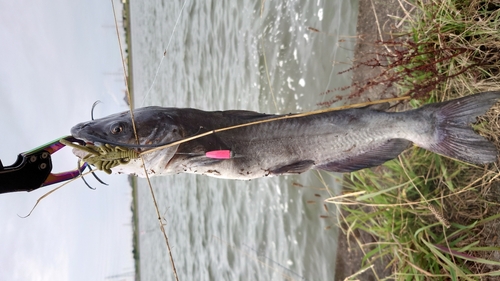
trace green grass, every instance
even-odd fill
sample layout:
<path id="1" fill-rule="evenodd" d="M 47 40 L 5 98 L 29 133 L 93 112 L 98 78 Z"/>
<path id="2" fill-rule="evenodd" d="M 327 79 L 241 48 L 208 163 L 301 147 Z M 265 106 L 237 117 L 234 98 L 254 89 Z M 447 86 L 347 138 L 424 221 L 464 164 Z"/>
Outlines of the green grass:
<path id="1" fill-rule="evenodd" d="M 483 80 L 478 86 L 484 88 L 484 83 L 491 83 L 491 87 L 498 87 L 498 83 L 500 52 L 500 4 L 493 1 L 463 0 L 452 0 L 428 1 L 416 0 L 412 2 L 416 9 L 415 16 L 408 19 L 408 31 L 407 36 L 411 38 L 406 44 L 408 62 L 405 67 L 410 70 L 399 72 L 405 75 L 405 82 L 400 85 L 405 90 L 423 89 L 427 86 L 434 90 L 439 91 L 441 99 L 447 98 L 447 91 L 462 93 L 476 92 L 478 81 Z M 417 94 L 426 94 L 424 91 Z"/>
<path id="2" fill-rule="evenodd" d="M 410 95 L 416 99 L 426 101 L 432 97 L 442 100 L 447 98 L 451 95 L 458 95 L 462 93 L 469 93 L 490 88 L 498 88 L 498 77 L 500 70 L 498 62 L 500 58 L 500 13 L 498 9 L 499 4 L 487 4 L 491 1 L 465 0 L 414 0 L 410 2 L 398 0 L 414 7 L 411 16 L 405 19 L 406 28 L 396 34 L 389 40 L 378 42 L 374 45 L 381 47 L 375 58 L 357 63 L 351 70 L 363 65 L 382 68 L 381 74 L 371 79 L 364 85 L 360 85 L 354 95 L 360 95 L 364 91 L 376 85 L 396 85 L 399 89 L 401 95 Z"/>
<path id="3" fill-rule="evenodd" d="M 346 190 L 343 195 L 331 198 L 326 201 L 338 205 L 342 208 L 341 224 L 348 235 L 358 229 L 375 236 L 378 242 L 370 245 L 360 245 L 366 254 L 363 264 L 367 268 L 376 259 L 382 259 L 392 273 L 390 279 L 403 280 L 493 280 L 500 277 L 500 249 L 496 236 L 500 231 L 500 196 L 498 178 L 499 172 L 497 164 L 486 166 L 476 166 L 443 157 L 418 148 L 410 148 L 398 158 L 374 169 L 366 169 L 346 175 L 344 179 Z M 406 27 L 396 40 L 382 43 L 389 52 L 379 53 L 379 65 L 384 68 L 383 75 L 375 77 L 372 82 L 389 82 L 397 86 L 400 95 L 410 95 L 415 99 L 410 102 L 410 106 L 419 106 L 426 103 L 445 100 L 477 92 L 500 89 L 500 4 L 492 1 L 462 0 L 427 1 L 416 0 L 405 3 L 414 7 L 411 17 L 406 19 Z M 500 107 L 496 106 L 474 126 L 480 133 L 499 145 L 500 130 L 496 123 L 500 114 Z"/>
<path id="4" fill-rule="evenodd" d="M 328 199 L 327 202 L 341 205 L 345 215 L 343 222 L 347 226 L 346 231 L 362 230 L 378 238 L 378 244 L 365 247 L 366 255 L 363 261 L 366 266 L 370 265 L 374 259 L 383 258 L 398 280 L 444 280 L 462 278 L 466 280 L 481 276 L 500 276 L 500 262 L 490 261 L 481 257 L 492 251 L 499 251 L 500 247 L 481 246 L 480 242 L 486 238 L 485 227 L 487 223 L 500 218 L 500 214 L 481 217 L 482 213 L 489 208 L 498 207 L 498 203 L 491 202 L 480 192 L 497 173 L 491 172 L 484 174 L 483 169 L 442 157 L 422 149 L 412 148 L 402 155 L 399 159 L 387 162 L 383 166 L 373 169 L 367 169 L 351 174 L 345 178 L 345 185 L 349 192 L 341 196 Z M 471 267 L 472 262 L 479 267 L 483 264 L 498 266 L 499 271 L 475 272 Z M 480 181 L 474 175 L 481 175 Z M 469 182 L 475 177 L 475 182 Z"/>

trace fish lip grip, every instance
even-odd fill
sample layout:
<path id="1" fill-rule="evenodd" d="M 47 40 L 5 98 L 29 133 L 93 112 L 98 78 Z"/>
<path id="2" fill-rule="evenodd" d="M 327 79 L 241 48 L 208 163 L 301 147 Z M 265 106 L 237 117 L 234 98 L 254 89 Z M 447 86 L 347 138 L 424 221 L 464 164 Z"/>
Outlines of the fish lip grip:
<path id="1" fill-rule="evenodd" d="M 87 163 L 82 163 L 77 169 L 70 171 L 55 174 L 51 173 L 53 167 L 52 164 L 51 155 L 66 146 L 59 141 L 62 139 L 74 142 L 83 142 L 71 136 L 67 136 L 52 141 L 31 150 L 19 154 L 15 163 L 9 166 L 3 166 L 0 160 L 0 194 L 4 193 L 26 191 L 32 191 L 41 187 L 57 183 L 75 178 L 86 168 Z"/>

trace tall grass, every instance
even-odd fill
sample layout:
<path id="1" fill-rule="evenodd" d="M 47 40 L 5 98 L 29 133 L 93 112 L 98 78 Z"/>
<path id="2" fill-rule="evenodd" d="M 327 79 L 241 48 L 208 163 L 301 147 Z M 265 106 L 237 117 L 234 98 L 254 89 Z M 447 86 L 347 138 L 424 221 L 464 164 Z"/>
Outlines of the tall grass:
<path id="1" fill-rule="evenodd" d="M 351 174 L 345 178 L 345 186 L 349 191 L 342 196 L 330 198 L 327 202 L 341 205 L 345 211 L 343 221 L 347 226 L 347 231 L 362 230 L 375 236 L 379 242 L 374 245 L 369 245 L 364 261 L 367 266 L 375 259 L 384 258 L 398 280 L 456 279 L 458 277 L 467 279 L 482 276 L 500 276 L 500 262 L 483 258 L 493 251 L 500 251 L 499 247 L 483 246 L 481 242 L 494 235 L 486 227 L 489 222 L 500 219 L 500 213 L 487 215 L 489 208 L 498 209 L 499 203 L 490 199 L 487 190 L 494 182 L 499 173 L 445 158 L 424 150 L 415 148 L 407 151 L 396 160 L 391 161 L 375 169 L 367 169 Z M 498 270 L 488 271 L 486 266 L 498 266 Z"/>
<path id="2" fill-rule="evenodd" d="M 418 148 L 410 148 L 398 158 L 374 169 L 367 169 L 346 175 L 344 179 L 346 190 L 343 195 L 330 198 L 327 202 L 337 204 L 342 210 L 340 219 L 347 235 L 356 230 L 362 230 L 376 237 L 378 242 L 371 245 L 360 245 L 367 253 L 363 261 L 366 268 L 376 259 L 383 259 L 392 273 L 391 279 L 402 280 L 500 280 L 500 249 L 497 237 L 500 233 L 500 185 L 498 179 L 500 175 L 497 163 L 485 166 L 477 166 L 446 158 Z M 477 92 L 500 89 L 500 2 L 491 1 L 467 0 L 415 0 L 404 4 L 414 6 L 412 15 L 406 19 L 406 28 L 397 38 L 389 42 L 379 42 L 388 51 L 380 52 L 376 59 L 360 63 L 383 68 L 382 74 L 362 85 L 353 93 L 361 94 L 366 88 L 378 83 L 397 87 L 401 95 L 411 95 L 414 99 L 410 105 L 417 106 L 430 102 L 440 101 Z M 474 125 L 477 131 L 491 140 L 499 147 L 500 128 L 497 124 L 500 108 L 496 106 Z"/>
<path id="3" fill-rule="evenodd" d="M 363 65 L 383 69 L 378 75 L 369 79 L 364 83 L 354 86 L 351 96 L 359 96 L 369 88 L 383 85 L 387 88 L 398 86 L 401 95 L 410 95 L 416 99 L 426 101 L 434 95 L 441 100 L 448 98 L 451 94 L 469 93 L 486 88 L 498 87 L 498 83 L 500 52 L 500 13 L 498 9 L 500 3 L 492 1 L 466 0 L 416 0 L 404 3 L 413 6 L 412 15 L 406 19 L 406 28 L 398 34 L 394 34 L 391 40 L 375 42 L 375 57 L 356 63 L 349 71 Z"/>

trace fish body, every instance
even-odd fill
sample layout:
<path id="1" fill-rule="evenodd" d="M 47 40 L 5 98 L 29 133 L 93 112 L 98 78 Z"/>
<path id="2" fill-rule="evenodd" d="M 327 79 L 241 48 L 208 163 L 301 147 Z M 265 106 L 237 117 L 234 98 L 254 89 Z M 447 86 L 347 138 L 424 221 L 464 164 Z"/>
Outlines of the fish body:
<path id="1" fill-rule="evenodd" d="M 486 92 L 445 102 L 426 105 L 417 109 L 401 112 L 386 112 L 387 105 L 379 105 L 335 111 L 262 123 L 215 133 L 143 155 L 149 176 L 166 174 L 191 173 L 231 179 L 248 179 L 287 174 L 298 174 L 311 169 L 317 169 L 335 172 L 349 172 L 379 165 L 396 157 L 413 143 L 425 149 L 470 163 L 482 164 L 496 161 L 497 151 L 494 145 L 474 132 L 470 126 L 478 116 L 483 115 L 500 97 L 500 92 Z M 189 108 L 146 107 L 133 110 L 140 145 L 153 146 L 169 143 L 221 128 L 283 116 L 236 110 L 210 112 Z M 132 146 L 136 144 L 129 112 L 124 112 L 100 119 L 78 124 L 71 131 L 73 137 L 97 144 L 126 145 Z M 113 172 L 145 176 L 141 159 L 134 159 L 127 164 L 112 168 Z M 206 156 L 207 151 L 230 150 L 232 155 L 231 159 L 216 159 Z M 148 147 L 141 147 L 138 151 L 146 151 Z"/>

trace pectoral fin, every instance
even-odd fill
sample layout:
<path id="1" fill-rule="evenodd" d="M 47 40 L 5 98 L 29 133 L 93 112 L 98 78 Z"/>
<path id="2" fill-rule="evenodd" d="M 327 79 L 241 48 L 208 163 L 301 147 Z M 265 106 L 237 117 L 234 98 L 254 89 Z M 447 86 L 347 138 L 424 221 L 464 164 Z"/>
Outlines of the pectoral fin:
<path id="1" fill-rule="evenodd" d="M 403 139 L 392 139 L 380 146 L 365 153 L 358 155 L 349 157 L 322 165 L 316 167 L 320 169 L 333 172 L 350 172 L 359 170 L 365 168 L 374 167 L 382 164 L 387 161 L 395 158 L 411 144 L 411 142 Z"/>
<path id="2" fill-rule="evenodd" d="M 305 160 L 297 162 L 291 164 L 279 167 L 274 169 L 269 172 L 272 174 L 280 175 L 283 174 L 299 174 L 308 170 L 314 165 L 314 161 L 310 160 Z"/>

